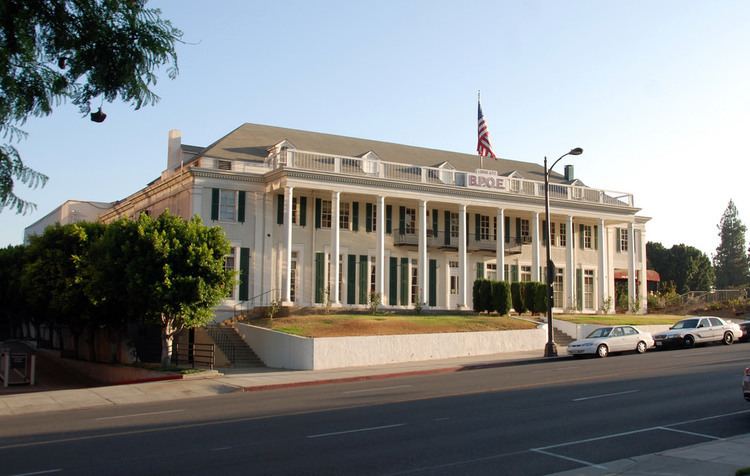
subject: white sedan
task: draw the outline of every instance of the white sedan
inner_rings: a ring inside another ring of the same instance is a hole
[[[611,352],[632,351],[634,350],[639,353],[645,353],[647,349],[654,346],[654,341],[651,333],[640,331],[635,326],[620,326],[604,327],[598,328],[592,332],[584,339],[580,339],[572,342],[568,345],[567,350],[570,355],[577,356],[588,354],[596,355],[600,357],[606,357]]]

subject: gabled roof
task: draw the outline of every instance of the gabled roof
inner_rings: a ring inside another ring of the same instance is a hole
[[[370,151],[374,152],[381,160],[420,166],[430,166],[448,162],[458,171],[473,172],[480,167],[480,159],[475,155],[357,138],[271,126],[246,123],[204,149],[201,155],[222,159],[237,160],[264,161],[268,155],[268,149],[284,140],[288,140],[300,150],[317,152],[326,154],[358,157]],[[501,176],[517,170],[525,179],[536,180],[544,180],[544,167],[533,163],[504,159],[494,160],[485,158],[480,168],[496,170]],[[564,176],[553,172],[550,178],[551,182],[564,182]]]

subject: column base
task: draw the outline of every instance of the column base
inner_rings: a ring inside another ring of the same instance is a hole
[[[544,357],[557,357],[558,353],[556,345],[554,342],[547,342],[545,346],[544,355]]]

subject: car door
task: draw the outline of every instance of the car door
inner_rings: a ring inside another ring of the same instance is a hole
[[[723,339],[724,332],[730,328],[723,322],[719,319],[713,317],[708,319],[711,321],[713,332],[713,340],[719,340]]]
[[[695,331],[696,342],[702,342],[709,341],[714,339],[713,335],[714,331],[712,330],[711,321],[707,318],[701,318]]]
[[[626,350],[632,350],[636,349],[638,343],[640,338],[638,331],[632,327],[628,326],[624,326],[623,329],[624,333],[624,337],[623,344]]]
[[[608,340],[610,351],[613,352],[627,350],[625,346],[625,340],[626,338],[622,327],[614,327],[610,335],[610,339]]]

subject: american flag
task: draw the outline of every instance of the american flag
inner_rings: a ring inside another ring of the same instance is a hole
[[[480,157],[487,157],[496,158],[496,157],[491,147],[487,124],[482,113],[481,104],[478,102],[478,137],[477,152]]]

